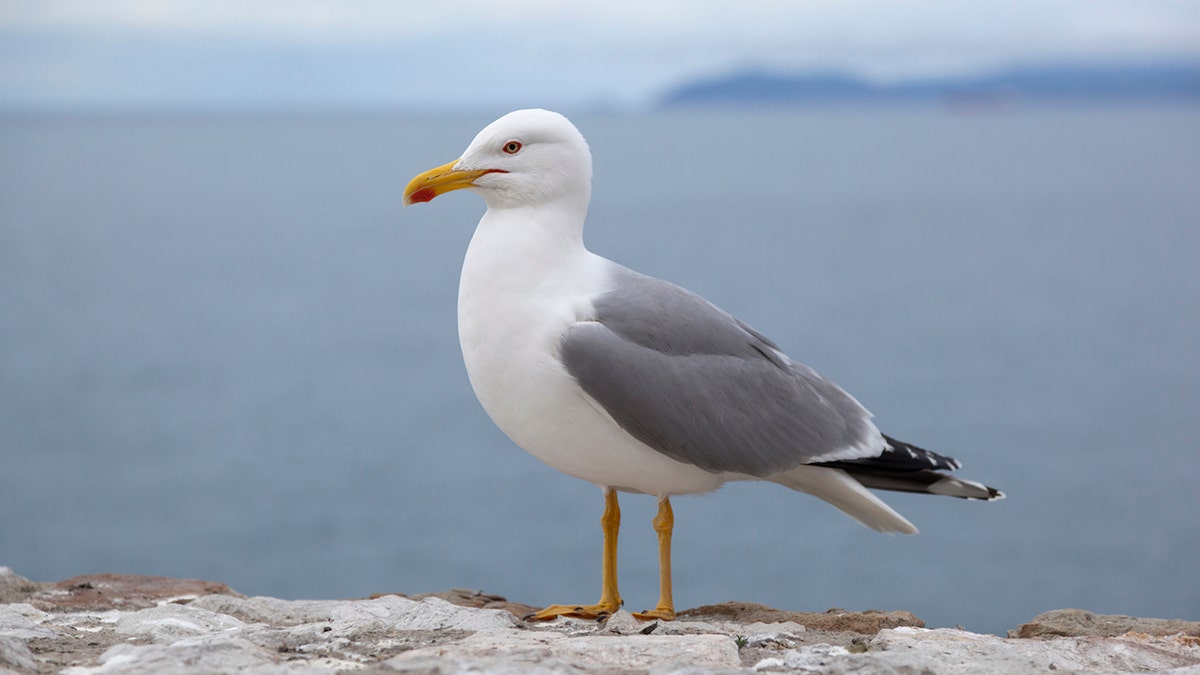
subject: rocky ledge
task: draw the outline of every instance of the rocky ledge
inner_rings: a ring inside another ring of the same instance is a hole
[[[242,596],[221,583],[128,575],[89,575],[58,582],[32,582],[0,566],[0,673],[155,673],[232,672],[298,673],[354,670],[368,672],[636,673],[711,672],[900,673],[1163,672],[1200,674],[1200,622],[1095,615],[1081,610],[1059,610],[1040,615],[1003,638],[950,629],[930,629],[908,612],[788,612],[745,603],[728,603],[689,610],[672,622],[641,622],[623,610],[603,623],[564,619],[533,626],[516,618],[534,609],[496,596],[462,590],[408,597],[393,593],[359,600],[297,601]]]

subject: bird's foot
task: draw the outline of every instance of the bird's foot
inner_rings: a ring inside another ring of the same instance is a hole
[[[556,604],[524,617],[524,621],[546,621],[562,616],[592,620],[602,621],[607,619],[621,607],[621,600],[611,601],[602,601],[594,605],[566,605]]]
[[[659,605],[656,609],[633,613],[633,616],[637,619],[645,621],[648,620],[655,620],[672,621],[675,617],[675,612],[672,607]]]

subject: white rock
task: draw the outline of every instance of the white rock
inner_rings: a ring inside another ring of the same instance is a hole
[[[779,670],[813,672],[835,675],[854,673],[898,674],[930,671],[943,675],[997,675],[1036,672],[1130,672],[1163,671],[1175,668],[1200,668],[1200,650],[1193,656],[1181,652],[1179,645],[1170,642],[1171,638],[1150,638],[1106,639],[1100,638],[1008,639],[948,629],[897,628],[881,631],[869,644],[871,649],[865,653],[849,653],[844,648],[819,645],[789,650],[778,657],[764,659],[755,665],[755,671],[770,672]]]
[[[354,601],[328,600],[285,600],[269,597],[252,597],[246,598],[224,595],[202,596],[188,605],[237,617],[247,623],[266,623],[276,626],[291,626],[332,620],[332,613],[335,607]]]
[[[836,664],[837,660],[851,655],[845,648],[822,643],[801,648],[789,650],[779,657],[771,657],[760,661],[752,668],[756,671],[762,672],[780,671],[778,670],[828,673],[853,672],[855,671],[829,670]]]
[[[0,566],[0,586],[13,586],[31,583],[29,580],[14,573],[10,567],[6,566]]]
[[[418,602],[392,594],[369,600],[291,601],[260,597],[246,598],[213,595],[201,598],[188,605],[239,617],[246,622],[265,623],[275,626],[297,626],[325,622],[338,634],[347,636],[384,629],[403,630],[480,630],[511,627],[517,623],[508,611],[459,607],[433,596]]]
[[[1200,664],[1200,649],[1193,658],[1163,650],[1167,639],[1106,639],[1090,637],[1015,640],[948,629],[900,628],[882,631],[871,642],[872,649],[885,649],[884,655],[903,655],[913,662],[944,664],[948,672],[971,673],[1029,672],[1035,670],[1082,670],[1119,672],[1158,671]]]
[[[56,632],[42,625],[51,619],[51,615],[38,609],[26,603],[16,603],[12,604],[0,604],[0,635],[10,636],[23,640],[38,638],[51,638],[56,637]]]
[[[404,621],[391,627],[402,630],[440,630],[445,629],[475,631],[509,629],[519,624],[514,616],[506,610],[468,608],[455,605],[436,597],[429,597],[418,603],[407,605],[403,611]],[[377,600],[381,602],[389,600],[412,602],[396,596],[385,596]]]
[[[73,612],[62,614],[54,613],[49,615],[48,623],[56,627],[63,627],[70,628],[79,632],[98,632],[108,629],[112,629],[121,618],[134,610],[113,610]]]
[[[201,638],[181,640],[169,645],[141,645],[119,644],[108,649],[99,659],[100,664],[94,667],[77,667],[62,671],[64,675],[134,675],[149,674],[178,675],[200,673],[254,672],[266,675],[323,672],[303,663],[289,664],[278,664],[264,650],[244,640],[208,636]]]
[[[558,654],[569,662],[600,670],[646,669],[658,672],[670,672],[689,667],[707,669],[740,667],[740,659],[735,642],[727,636],[719,635],[650,636],[625,637],[590,636],[564,640],[556,644]]]
[[[170,644],[185,638],[220,633],[230,633],[247,625],[238,619],[228,615],[186,605],[165,604],[155,607],[136,611],[121,617],[116,623],[116,631],[121,634],[147,638],[156,643]]]
[[[461,631],[453,636],[478,630],[514,630],[515,622],[511,614],[505,611],[462,608],[433,597],[419,602],[396,596],[386,596],[372,600],[346,601],[287,601],[268,598],[242,598],[210,596],[186,605],[167,604],[126,614],[117,621],[116,630],[121,634],[147,638],[158,644],[181,648],[213,650],[221,641],[253,646],[260,655],[289,654],[295,659],[319,658],[343,668],[361,667],[365,659],[361,653],[411,644],[395,638],[397,634]],[[179,656],[174,651],[153,651],[120,653],[113,655],[122,663],[133,657],[150,659],[154,663]],[[213,640],[197,642],[188,638],[207,638]]]
[[[669,622],[659,622],[653,634],[664,635],[724,634],[729,635],[740,634],[741,630],[735,631],[726,630],[726,622],[720,621],[677,620]]]
[[[708,671],[740,667],[740,661],[734,640],[722,635],[636,636],[595,635],[574,637],[551,631],[490,631],[476,633],[458,642],[409,651],[385,662],[386,666],[403,671],[424,671],[459,672],[473,670],[508,672],[560,672],[564,673],[639,670],[671,672],[692,668]]]
[[[805,626],[793,622],[769,623],[757,622],[740,626],[727,623],[722,626],[722,632],[735,638],[744,639],[747,646],[776,648],[783,647],[791,647],[801,640],[803,635],[807,630]]]
[[[29,640],[49,639],[59,646],[83,639],[95,645],[111,645],[96,662],[64,671],[73,675],[242,672],[287,674],[354,670],[451,673],[474,671],[494,673],[604,673],[616,671],[684,674],[750,672],[945,674],[1060,672],[1168,671],[1180,675],[1200,675],[1200,645],[1195,638],[1142,636],[1009,639],[945,629],[931,630],[903,628],[882,631],[868,642],[865,654],[835,646],[803,644],[813,636],[797,623],[745,624],[722,620],[707,621],[641,622],[620,611],[605,624],[569,619],[530,625],[518,622],[506,611],[459,607],[433,596],[419,602],[393,595],[370,600],[295,601],[213,595],[185,605],[166,603],[150,609],[45,613],[28,604],[0,605],[0,675],[49,668],[40,649],[30,649]],[[740,654],[770,654],[751,669],[741,665]],[[738,651],[738,637],[755,651]],[[127,638],[152,641],[148,644],[125,644]]]
[[[9,672],[8,669],[12,668],[27,672],[35,670],[37,666],[32,653],[21,638],[0,634],[0,673]]]
[[[666,622],[656,621],[643,621],[635,618],[631,612],[622,609],[610,616],[603,624],[603,632],[615,635],[632,635],[647,634],[655,632]],[[595,632],[595,622],[589,622],[592,626],[591,632]],[[643,631],[650,631],[644,634]]]

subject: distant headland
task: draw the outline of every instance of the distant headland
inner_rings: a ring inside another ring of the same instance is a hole
[[[660,107],[732,106],[832,104],[882,104],[905,103],[980,106],[1002,106],[1016,103],[1129,102],[1200,102],[1200,61],[1150,64],[1088,64],[1016,66],[970,76],[911,79],[882,82],[834,71],[813,71],[794,73],[747,69],[724,75],[697,79],[670,89],[659,100]]]

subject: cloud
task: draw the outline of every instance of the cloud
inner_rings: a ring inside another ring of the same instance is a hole
[[[545,0],[422,2],[373,0],[134,0],[10,0],[0,7],[0,29],[125,31],[239,37],[288,37],[296,39],[383,40],[432,35],[488,34],[497,39],[544,40],[549,27],[596,39],[641,43],[654,38],[677,46],[683,43],[745,43],[788,40],[812,44],[912,44],[948,38],[979,38],[1029,44],[1063,34],[1100,46],[1113,38],[1152,42],[1166,37],[1172,42],[1200,31],[1200,5],[1188,1],[1155,0],[1133,3],[1122,0],[977,0],[971,3],[949,3],[938,0],[911,0],[901,3],[877,0],[748,0],[734,4],[723,0],[664,1],[612,0],[605,3],[567,3]]]
[[[739,3],[711,0],[611,0],[605,3],[568,3],[546,0],[403,2],[379,0],[56,0],[9,0],[0,6],[0,84],[12,90],[0,94],[0,101],[137,97],[144,100],[260,101],[273,96],[282,101],[376,102],[395,105],[507,100],[558,102],[599,98],[641,102],[680,78],[749,65],[779,69],[836,68],[882,78],[976,70],[1013,62],[1058,59],[1200,57],[1200,3],[1163,0],[1130,3],[1125,0],[977,0],[968,4],[923,0],[749,0]]]

